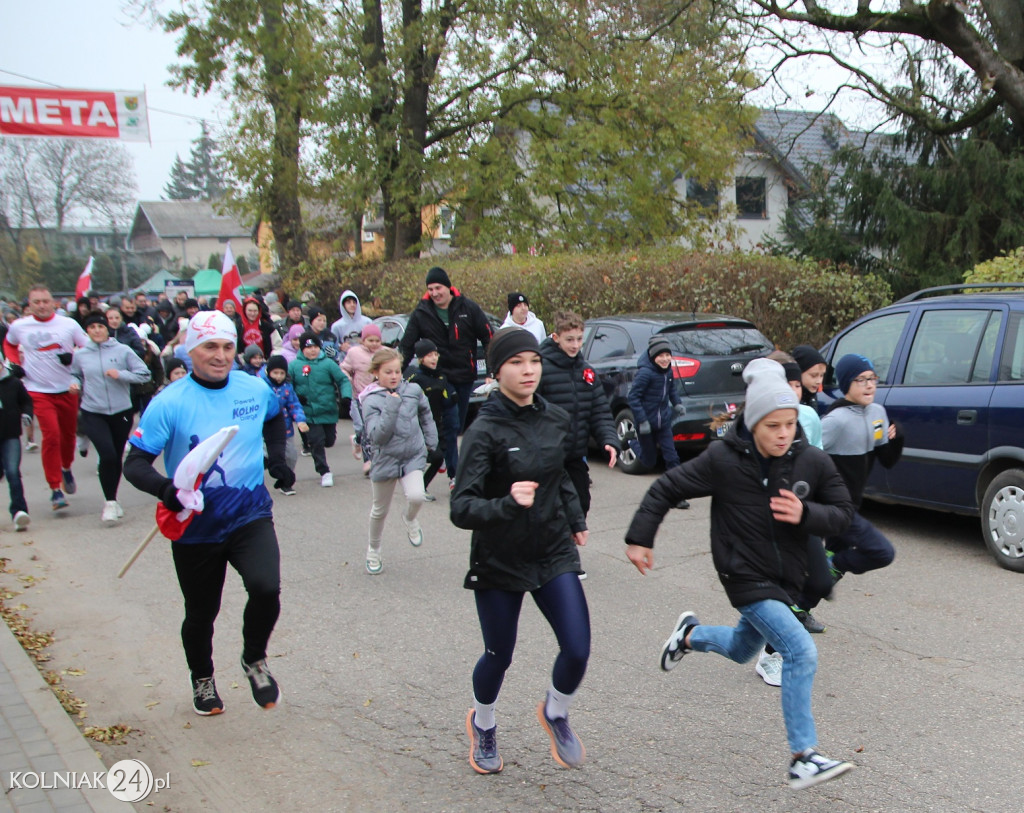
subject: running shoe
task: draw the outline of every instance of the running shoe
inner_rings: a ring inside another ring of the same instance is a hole
[[[427,492],[425,492],[425,494],[424,498],[425,502],[436,502],[436,497],[432,495]]]
[[[824,633],[826,630],[826,626],[812,615],[811,613],[795,605],[791,605],[790,609],[808,632],[814,634]]]
[[[333,487],[334,484],[333,475],[331,472],[324,473],[321,478],[321,487],[327,488],[329,487]]]
[[[813,786],[838,777],[850,770],[854,767],[852,763],[830,759],[818,753],[812,749],[808,749],[800,757],[793,759],[790,765],[788,775],[790,788],[797,790]]]
[[[423,544],[423,534],[422,529],[418,529],[415,531],[408,531],[408,538],[411,545],[418,547]]]
[[[756,673],[761,676],[766,684],[775,687],[781,687],[782,683],[782,674],[783,658],[778,652],[768,653],[762,648],[755,669]]]
[[[25,452],[33,452],[38,451],[39,447],[38,443],[30,440],[25,441]]]
[[[466,728],[470,741],[469,761],[471,766],[477,773],[484,774],[499,773],[503,767],[503,761],[498,751],[496,736],[496,726],[486,730],[482,730],[475,725],[475,709],[469,709],[466,719]]]
[[[367,550],[365,566],[367,573],[371,575],[378,575],[382,570],[383,566],[380,552],[370,548]]]
[[[569,725],[568,717],[549,719],[546,714],[546,701],[541,701],[537,708],[537,715],[539,721],[551,739],[551,753],[556,762],[566,768],[576,767],[583,763],[586,754],[584,745]]]
[[[272,709],[280,700],[281,694],[277,683],[267,667],[266,659],[264,658],[251,663],[241,662],[241,666],[249,681],[255,703],[265,709]]]
[[[74,495],[77,490],[77,485],[70,469],[66,470],[62,470],[62,478],[64,486],[64,492],[69,495]]]
[[[51,498],[51,506],[52,510],[57,511],[68,507],[68,503],[64,493],[58,489],[52,491]]]
[[[16,531],[25,531],[28,527],[31,521],[31,519],[28,513],[24,511],[17,511],[13,517],[13,521]]]
[[[193,707],[196,713],[202,716],[209,716],[223,713],[224,705],[217,691],[213,676],[205,678],[192,679],[193,701]]]
[[[683,657],[686,652],[691,651],[683,642],[691,629],[701,623],[691,611],[686,611],[679,616],[675,629],[662,648],[660,662],[662,670],[669,671],[673,669]]]
[[[116,522],[118,518],[116,503],[115,501],[105,501],[101,514],[101,521],[106,522]]]
[[[293,486],[286,487],[282,486],[277,486],[276,489],[277,491],[286,496],[293,496],[297,493]]]

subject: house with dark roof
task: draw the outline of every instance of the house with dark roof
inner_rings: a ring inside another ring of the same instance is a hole
[[[245,256],[252,267],[259,268],[259,253],[252,228],[244,225],[232,215],[220,212],[210,201],[145,201],[138,204],[127,239],[129,249],[148,268],[155,270],[162,268],[205,268],[210,254],[223,254],[229,240],[235,257]]]

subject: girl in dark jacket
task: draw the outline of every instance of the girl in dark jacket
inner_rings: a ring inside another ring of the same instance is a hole
[[[626,533],[627,556],[643,574],[653,566],[653,539],[665,514],[679,499],[711,495],[711,546],[714,563],[728,598],[742,616],[735,627],[701,625],[693,612],[683,612],[661,653],[661,668],[670,671],[689,651],[716,652],[741,664],[753,659],[766,640],[783,656],[782,707],[790,750],[789,784],[796,789],[827,781],[851,769],[851,764],[826,758],[815,751],[817,742],[810,695],[818,657],[811,635],[789,608],[807,576],[809,555],[825,556],[820,545],[808,545],[808,534],[825,537],[846,528],[853,514],[853,503],[833,463],[824,452],[806,445],[798,433],[798,399],[787,383],[781,365],[765,358],[750,362],[743,374],[748,384],[743,419],[722,441],[711,444],[700,456],[663,474],[648,490]]]
[[[565,438],[570,426],[567,412],[534,394],[542,371],[537,342],[531,333],[517,327],[497,331],[488,348],[489,367],[499,384],[465,434],[460,455],[459,472],[451,502],[451,520],[456,526],[472,530],[470,565],[464,586],[474,592],[485,648],[473,672],[474,705],[467,714],[466,725],[470,741],[470,765],[479,773],[497,773],[503,765],[496,743],[495,706],[504,675],[512,660],[523,595],[529,592],[555,633],[560,649],[554,665],[551,688],[537,710],[538,719],[550,737],[552,757],[565,768],[581,764],[586,750],[568,723],[568,709],[584,676],[590,651],[589,610],[578,577],[578,560],[574,546],[585,544],[588,532],[576,492],[564,468]]]

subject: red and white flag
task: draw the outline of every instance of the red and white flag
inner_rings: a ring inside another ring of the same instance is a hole
[[[86,265],[79,277],[76,286],[75,295],[76,299],[86,296],[92,285],[92,278],[93,258],[91,255]]]
[[[222,309],[223,303],[229,299],[234,301],[237,313],[242,311],[242,283],[241,276],[231,250],[229,241],[226,246],[222,272],[222,279],[217,302],[218,309]]]

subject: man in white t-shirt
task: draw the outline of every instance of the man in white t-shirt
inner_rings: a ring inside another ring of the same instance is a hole
[[[74,349],[85,345],[88,340],[86,333],[74,319],[56,314],[56,304],[46,285],[35,285],[28,292],[28,315],[16,320],[10,327],[4,341],[4,353],[12,363],[21,364],[25,371],[24,384],[31,397],[42,435],[41,454],[44,474],[51,491],[51,507],[55,512],[68,506],[65,494],[74,494],[77,489],[71,470],[76,444],[78,396],[68,391],[72,381],[70,367]]]

